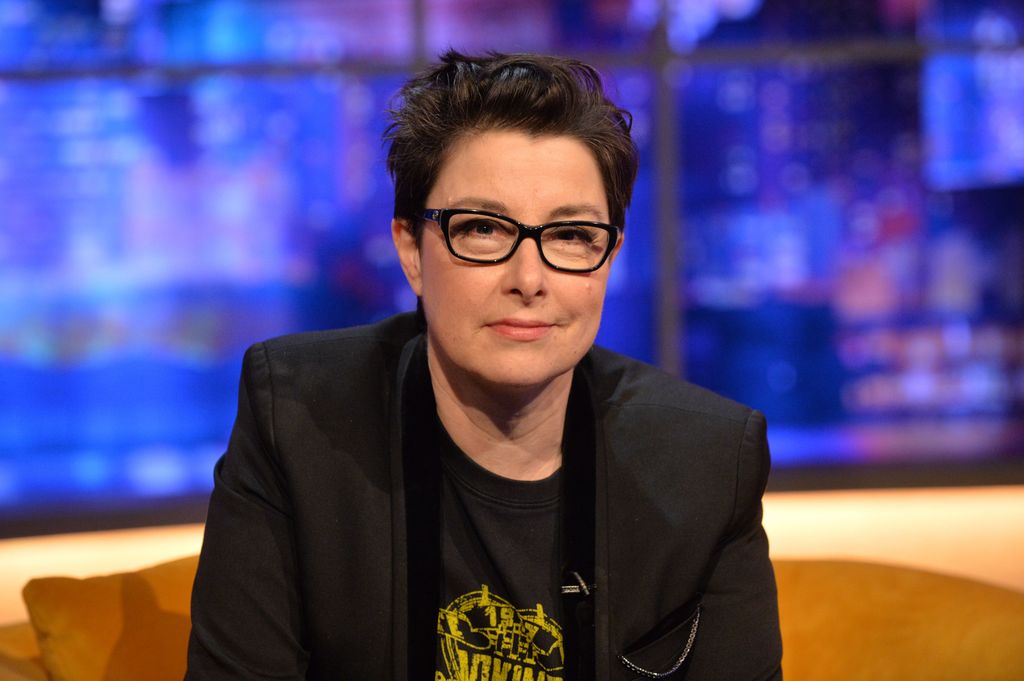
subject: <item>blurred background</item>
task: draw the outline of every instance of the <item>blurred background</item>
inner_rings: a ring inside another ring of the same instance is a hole
[[[617,101],[632,112],[642,162],[622,252],[613,269],[600,342],[763,410],[769,419],[774,489],[1020,483],[1024,474],[1024,2],[1004,0],[0,0],[0,536],[202,520],[215,462],[231,431],[242,352],[255,341],[286,332],[366,323],[414,307],[390,242],[391,186],[383,166],[384,111],[402,81],[445,49],[557,52],[598,65]]]

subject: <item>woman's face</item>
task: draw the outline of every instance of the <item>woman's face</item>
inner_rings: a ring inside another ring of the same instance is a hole
[[[484,389],[542,388],[556,379],[570,376],[574,367],[592,345],[599,326],[609,271],[615,254],[599,269],[589,273],[569,273],[553,270],[541,261],[535,241],[524,240],[511,259],[499,264],[473,264],[451,256],[437,223],[426,221],[419,248],[407,224],[397,221],[391,226],[403,268],[413,291],[421,297],[428,325],[428,350],[454,389],[471,382]],[[464,137],[451,148],[427,200],[426,208],[477,208],[498,212],[530,225],[574,218],[607,223],[608,206],[598,164],[583,142],[568,136],[533,136],[517,131],[489,131]]]

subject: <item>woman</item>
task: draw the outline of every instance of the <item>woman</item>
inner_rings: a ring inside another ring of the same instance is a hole
[[[757,413],[634,361],[593,347],[610,269],[623,242],[623,222],[638,164],[627,115],[607,99],[594,69],[573,60],[529,55],[466,57],[452,52],[402,89],[387,136],[396,199],[392,233],[402,269],[421,303],[418,315],[401,315],[372,326],[284,337],[253,346],[245,356],[237,420],[227,452],[218,465],[193,601],[188,679],[635,679],[779,679],[781,652],[774,581],[759,509],[769,465],[764,419]]]

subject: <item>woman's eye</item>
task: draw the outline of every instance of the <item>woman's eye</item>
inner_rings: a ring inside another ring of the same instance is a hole
[[[554,234],[554,239],[565,241],[578,241],[584,243],[591,243],[594,239],[594,235],[589,231],[581,227],[567,227],[556,230]]]
[[[497,221],[484,219],[468,220],[457,225],[453,225],[453,230],[455,235],[465,237],[490,237],[498,235],[505,236],[510,231],[508,227]]]
[[[484,235],[488,235],[492,234],[496,231],[497,225],[493,222],[481,220],[473,221],[468,227],[468,230],[476,234]]]

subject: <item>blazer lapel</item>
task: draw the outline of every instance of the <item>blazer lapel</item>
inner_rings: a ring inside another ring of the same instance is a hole
[[[426,360],[426,339],[421,335],[408,342],[403,350],[398,369],[396,390],[392,408],[392,434],[391,438],[393,533],[395,563],[393,577],[395,599],[393,603],[393,678],[428,679],[434,676],[437,646],[436,627],[439,605],[440,569],[440,537],[439,533],[440,477],[436,408]]]
[[[563,562],[562,571],[564,623],[565,679],[595,679],[595,606],[600,596],[595,569],[595,421],[589,380],[581,367],[574,372],[564,427],[562,473]]]

